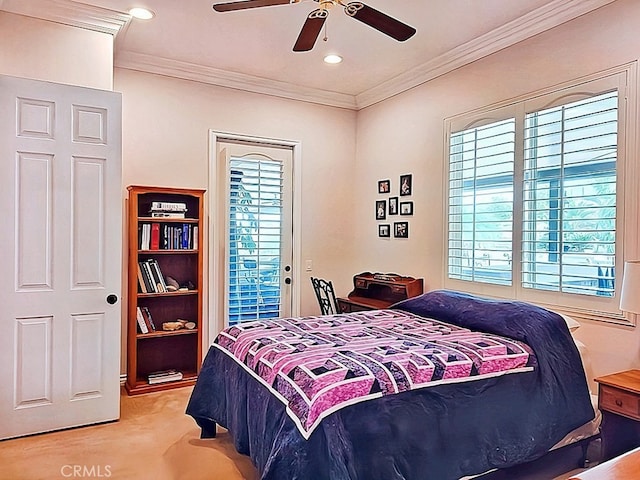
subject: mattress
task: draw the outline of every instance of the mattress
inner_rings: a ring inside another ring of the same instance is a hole
[[[602,420],[602,414],[598,408],[598,396],[591,393],[591,400],[595,415],[594,419],[580,427],[572,431],[553,447],[552,450],[574,443],[597,434],[599,430]]]
[[[553,447],[552,450],[574,443],[594,435],[598,433],[602,420],[602,414],[598,408],[598,401],[597,390],[593,378],[594,378],[591,367],[592,364],[588,348],[579,340],[574,337],[575,342],[582,361],[590,393],[591,400],[595,416],[590,422],[572,431]]]

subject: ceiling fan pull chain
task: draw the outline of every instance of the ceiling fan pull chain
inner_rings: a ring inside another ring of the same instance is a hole
[[[328,39],[327,28],[327,24],[325,21],[324,28],[324,34],[323,41],[325,41],[325,43]]]

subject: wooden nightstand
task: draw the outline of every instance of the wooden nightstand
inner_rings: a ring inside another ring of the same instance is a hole
[[[640,446],[640,370],[629,370],[596,378],[595,380],[599,385],[599,407],[603,416],[603,421],[601,429],[602,445],[602,461],[607,460],[639,446]]]

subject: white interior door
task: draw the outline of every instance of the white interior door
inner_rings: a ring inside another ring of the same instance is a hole
[[[122,219],[121,204],[121,95],[115,93],[4,76],[0,76],[0,201],[3,223],[0,235],[3,269],[0,279],[1,310],[0,317],[0,439],[111,420],[119,418],[119,375],[120,367]]]
[[[225,324],[229,325],[243,321],[290,316],[292,305],[293,258],[292,247],[292,149],[229,143],[224,145],[219,158],[224,180],[225,230]]]

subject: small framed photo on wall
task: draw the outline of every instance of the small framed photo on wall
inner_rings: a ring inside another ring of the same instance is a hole
[[[400,202],[400,215],[413,215],[413,201],[408,201],[406,202]]]
[[[378,226],[378,236],[381,237],[386,238],[390,237],[390,231],[391,227],[390,224],[381,224],[379,225]]]
[[[378,192],[379,194],[383,194],[390,193],[390,180],[386,179],[388,180],[382,180],[378,181]]]
[[[412,194],[412,174],[406,174],[400,176],[400,196],[408,196]]]
[[[388,211],[389,215],[397,215],[398,213],[398,201],[399,201],[398,197],[390,197],[389,200]]]
[[[379,220],[384,220],[386,217],[386,200],[379,200],[377,201],[376,202],[376,219]]]
[[[408,222],[394,222],[394,237],[397,238],[408,238],[409,234],[409,226]]]

